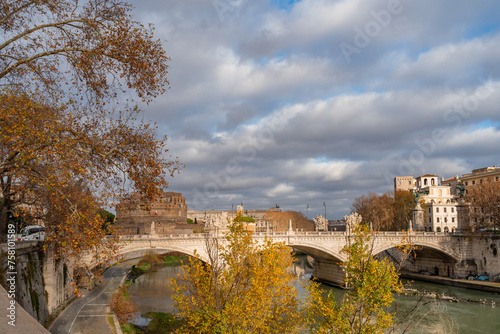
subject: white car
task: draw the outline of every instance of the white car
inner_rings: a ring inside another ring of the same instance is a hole
[[[21,230],[21,241],[37,240],[41,240],[41,241],[45,240],[45,227],[38,225],[31,225],[33,226],[28,226]]]

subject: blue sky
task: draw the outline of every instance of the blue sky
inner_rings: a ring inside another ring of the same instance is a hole
[[[344,1],[322,0],[287,1],[283,0],[175,0],[163,1],[144,0],[131,2],[135,7],[133,14],[137,20],[155,25],[157,38],[161,38],[170,57],[170,90],[149,106],[144,106],[145,117],[160,125],[160,133],[168,136],[169,154],[177,156],[187,167],[170,181],[170,190],[184,193],[190,208],[199,210],[230,209],[232,204],[243,202],[247,208],[268,208],[278,204],[285,210],[305,211],[309,203],[309,216],[324,214],[323,201],[327,202],[327,218],[334,219],[349,214],[353,199],[369,192],[383,193],[391,190],[393,176],[433,173],[446,178],[467,173],[473,169],[499,164],[500,120],[500,7],[499,1],[353,0]]]

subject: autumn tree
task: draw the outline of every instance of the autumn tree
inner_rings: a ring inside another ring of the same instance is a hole
[[[468,208],[465,219],[469,222],[468,230],[470,231],[481,232],[481,230],[492,230],[497,231],[500,227],[500,182],[496,181],[489,181],[467,187],[467,191],[464,198]]]
[[[396,191],[394,194],[394,230],[399,231],[408,229],[409,220],[413,220],[413,210],[416,204],[415,201],[415,196],[412,192],[408,191]]]
[[[372,225],[373,230],[399,231],[408,229],[408,225],[413,216],[413,210],[415,206],[415,197],[412,192],[404,191],[397,191],[396,193],[388,192],[380,195],[375,193],[369,193],[356,198],[352,205],[352,210],[358,213],[363,217],[363,221]]]
[[[111,206],[114,199],[133,188],[140,191],[147,200],[155,200],[161,188],[167,186],[166,176],[179,168],[178,162],[165,155],[166,137],[159,138],[156,128],[143,121],[135,101],[141,100],[147,103],[164,92],[167,85],[167,57],[160,41],[153,40],[152,27],[145,27],[131,18],[129,5],[119,0],[24,0],[12,1],[0,0],[0,28],[3,38],[0,45],[0,184],[4,203],[0,216],[0,237],[5,240],[5,231],[8,214],[30,206],[38,208],[38,218],[45,221],[49,243],[54,244],[64,254],[78,254],[85,250],[94,249],[101,239],[103,218],[98,215],[98,208]]]
[[[305,318],[299,297],[293,283],[294,278],[290,270],[293,260],[289,248],[282,243],[276,243],[268,239],[261,244],[252,238],[250,232],[245,230],[241,223],[234,222],[222,243],[215,238],[206,238],[206,246],[209,258],[207,264],[193,256],[188,263],[182,267],[182,273],[173,283],[176,293],[174,297],[175,305],[178,311],[178,316],[183,322],[181,333],[295,333],[302,325]]]
[[[361,215],[365,223],[372,226],[373,230],[394,230],[394,199],[390,193],[385,193],[381,195],[373,193],[369,193],[365,195],[355,198],[351,209]]]
[[[121,285],[114,293],[110,299],[109,302],[110,309],[116,314],[118,318],[121,323],[127,323],[135,318],[135,314],[137,311],[137,307],[133,301],[125,285]]]
[[[131,8],[126,2],[119,0],[20,0],[14,1],[0,0],[0,27],[3,36],[0,48],[0,80],[6,90],[28,91],[48,94],[53,97],[68,99],[69,96],[86,99],[93,104],[103,104],[106,98],[115,97],[116,88],[125,88],[134,90],[139,97],[148,101],[164,91],[167,84],[167,58],[160,42],[153,40],[152,27],[146,28],[141,24],[133,20],[130,14]]]
[[[383,333],[394,325],[394,319],[395,313],[388,310],[394,299],[393,292],[400,292],[402,288],[395,266],[386,258],[376,259],[373,252],[373,233],[366,224],[358,224],[351,232],[347,239],[346,245],[341,252],[346,255],[347,261],[343,263],[345,284],[349,288],[345,292],[341,301],[337,302],[332,291],[324,297],[316,282],[309,287],[310,297],[310,311],[311,329],[313,333]],[[401,251],[405,254],[409,252],[410,246],[400,246]]]

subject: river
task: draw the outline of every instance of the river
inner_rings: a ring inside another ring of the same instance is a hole
[[[424,282],[412,282],[410,287],[422,291],[428,291],[441,295],[443,294],[463,300],[470,299],[477,300],[481,299],[486,300],[486,304],[467,302],[454,302],[432,299],[424,299],[432,302],[421,308],[414,317],[417,323],[415,327],[406,333],[434,333],[438,334],[453,333],[500,333],[500,295],[493,293],[460,288]],[[148,312],[162,312],[171,313],[175,312],[171,298],[173,293],[170,284],[170,279],[177,276],[180,272],[180,266],[164,267],[139,277],[129,291],[138,307],[139,313],[135,323],[142,326],[147,324],[148,320],[139,315]],[[306,256],[299,256],[293,269],[297,277],[296,286],[300,292],[304,292],[298,280],[309,278],[313,269],[307,263]],[[397,295],[393,307],[397,307],[397,316],[398,320],[417,303],[419,297]],[[339,299],[343,293],[343,290],[327,285],[321,285],[326,291],[333,289]],[[497,306],[491,306],[493,300]]]

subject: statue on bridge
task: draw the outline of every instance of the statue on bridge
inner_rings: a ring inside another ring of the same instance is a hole
[[[362,220],[362,216],[358,213],[357,212],[353,212],[351,215],[345,216],[344,215],[344,219],[346,222],[346,232],[349,234],[360,224]]]
[[[313,220],[315,226],[315,230],[318,231],[328,231],[328,220],[324,217],[321,215],[314,217]]]
[[[151,236],[156,236],[157,234],[155,228],[155,224],[154,220],[151,224],[150,233]]]
[[[205,224],[205,228],[208,233],[213,233],[226,232],[229,230],[228,225],[230,224],[230,220],[228,218],[228,213],[224,211],[223,212],[216,214],[212,214],[207,216],[207,220]]]
[[[456,189],[459,191],[458,196],[461,198],[463,198],[466,192],[466,188],[464,184],[463,183],[459,183],[456,185]]]

